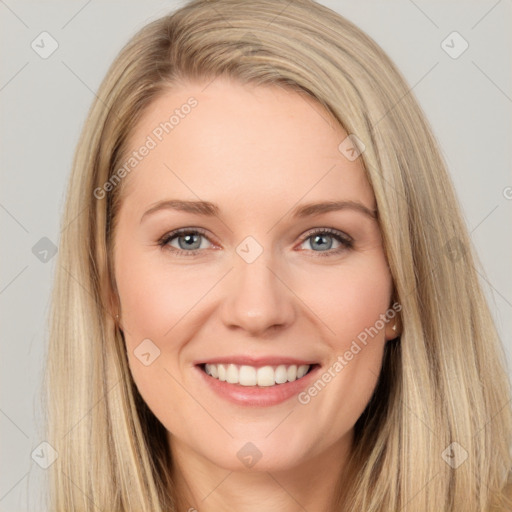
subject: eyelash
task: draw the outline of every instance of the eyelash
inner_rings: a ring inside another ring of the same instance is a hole
[[[325,257],[337,255],[346,250],[352,249],[354,242],[352,238],[340,231],[330,228],[316,228],[305,235],[301,240],[300,244],[304,243],[308,239],[318,234],[327,234],[331,236],[341,243],[341,246],[337,249],[325,251],[311,251],[317,254],[313,257]],[[208,239],[205,231],[199,228],[180,228],[166,234],[158,240],[158,245],[169,250],[174,254],[181,256],[193,256],[198,254],[205,249],[198,249],[187,251],[173,247],[167,244],[176,237],[191,234],[198,234],[203,236]]]

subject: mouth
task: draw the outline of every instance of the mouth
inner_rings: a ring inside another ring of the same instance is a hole
[[[231,384],[247,387],[273,387],[300,380],[310,373],[318,364],[304,364],[300,365],[292,364],[269,365],[261,366],[241,365],[229,363],[221,363],[219,364],[209,363],[199,365],[203,372],[214,379]]]
[[[221,359],[197,362],[194,366],[200,381],[217,396],[238,406],[249,407],[265,407],[278,405],[291,399],[313,383],[320,371],[321,365],[310,361],[302,361],[289,358],[264,358],[257,360],[245,357],[232,357],[227,360]]]

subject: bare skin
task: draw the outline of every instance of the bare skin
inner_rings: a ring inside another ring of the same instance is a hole
[[[135,151],[164,119],[193,96],[198,102],[127,176],[115,236],[114,262],[121,317],[132,375],[144,400],[168,431],[168,440],[176,466],[177,491],[181,497],[180,510],[253,512],[262,510],[330,512],[333,489],[345,465],[353,437],[353,426],[369,401],[379,376],[385,342],[395,337],[390,321],[337,372],[332,364],[348,351],[359,334],[376,323],[391,305],[392,283],[376,219],[356,207],[294,219],[292,210],[309,202],[350,201],[374,211],[375,198],[367,181],[360,158],[351,161],[337,148],[347,135],[316,101],[279,87],[253,87],[218,78],[209,85],[192,83],[178,85],[152,104],[134,130],[131,142]],[[232,356],[292,357],[317,363],[317,380],[330,371],[332,379],[305,403],[295,395],[271,406],[251,406],[232,402],[213,390],[196,362]],[[170,199],[214,202],[219,208],[218,215],[208,216],[165,208],[145,213],[159,203]],[[161,352],[149,365],[144,365],[134,352],[145,339]],[[162,240],[163,236],[178,228],[200,229],[193,249],[188,249],[184,234]],[[250,264],[236,250],[250,235],[258,245],[241,245],[249,251],[263,250]],[[258,461],[250,467],[239,454],[244,445]],[[336,230],[319,235],[312,232],[315,228]]]

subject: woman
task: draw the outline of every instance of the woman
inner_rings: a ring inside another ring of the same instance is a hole
[[[511,466],[512,421],[502,348],[478,282],[471,245],[443,161],[424,116],[398,71],[378,46],[346,19],[311,1],[197,0],[143,28],[123,49],[104,80],[82,133],[69,186],[54,297],[48,363],[48,440],[60,455],[51,468],[51,506],[57,510],[174,510],[455,511],[510,510],[511,502],[505,490]]]

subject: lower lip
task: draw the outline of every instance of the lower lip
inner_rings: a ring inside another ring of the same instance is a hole
[[[289,399],[303,391],[313,380],[320,367],[318,364],[311,371],[303,377],[294,381],[267,387],[249,386],[243,386],[239,384],[232,384],[225,381],[221,381],[208,375],[201,367],[195,366],[204,382],[217,394],[227,400],[238,405],[266,407],[279,404]]]

